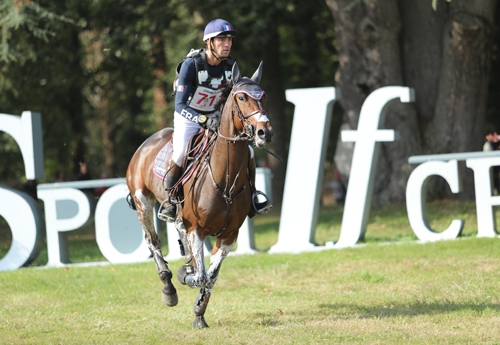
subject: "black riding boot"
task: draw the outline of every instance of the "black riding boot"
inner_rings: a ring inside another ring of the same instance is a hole
[[[255,217],[256,215],[260,215],[268,213],[272,208],[272,204],[268,198],[263,192],[259,191],[258,192],[254,186],[252,193],[251,200],[251,207],[248,216],[251,219]],[[249,171],[249,175],[251,180],[251,183],[255,186],[256,171],[256,167],[255,158],[252,158],[248,167]],[[259,202],[259,196],[260,196],[266,200]]]
[[[178,165],[171,161],[171,167],[167,174],[166,178],[167,190],[170,193],[172,189],[179,179],[181,174],[181,169]],[[171,203],[167,203],[169,204],[161,210],[161,214],[160,218],[169,222],[174,222],[176,217],[177,206]],[[164,201],[163,205],[166,202]]]

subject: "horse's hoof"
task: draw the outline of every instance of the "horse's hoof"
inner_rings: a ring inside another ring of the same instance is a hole
[[[193,322],[193,328],[199,328],[199,329],[203,328],[207,328],[209,327],[205,320],[203,315],[199,316],[197,316]]]
[[[194,273],[194,267],[191,265],[184,265],[179,269],[177,273],[177,277],[180,283],[184,285],[186,285],[187,284],[186,279],[189,275],[193,275]]]
[[[178,303],[178,295],[177,295],[175,287],[171,284],[166,284],[162,290],[162,299],[163,303],[170,307],[176,306]]]
[[[172,295],[168,295],[164,293],[162,293],[162,302],[167,305],[167,306],[172,307],[176,306],[178,303],[178,296],[176,293]]]

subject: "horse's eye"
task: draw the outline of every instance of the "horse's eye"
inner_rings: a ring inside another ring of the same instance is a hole
[[[246,98],[242,95],[239,95],[238,97],[239,101],[244,101],[245,99]]]

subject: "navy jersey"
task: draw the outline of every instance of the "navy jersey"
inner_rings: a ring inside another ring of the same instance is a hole
[[[191,58],[187,58],[182,64],[180,69],[178,82],[177,83],[177,90],[175,96],[175,111],[190,121],[197,122],[199,114],[208,114],[213,112],[213,109],[208,107],[209,111],[194,105],[190,106],[194,94],[198,87],[198,79],[196,73],[195,59]],[[223,62],[216,66],[212,66],[208,64],[208,76],[216,78],[222,76],[224,72],[224,62]],[[212,106],[216,99],[210,99],[210,95],[207,95],[207,99],[202,101],[208,101]],[[214,86],[206,85],[207,88],[212,89],[220,88],[224,85],[218,85]],[[200,97],[196,98],[198,104],[200,102]]]

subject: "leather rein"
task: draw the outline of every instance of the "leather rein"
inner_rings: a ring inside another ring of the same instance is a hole
[[[247,84],[256,84],[251,82],[243,82],[234,86],[231,95],[234,101],[237,114],[243,126],[243,130],[234,137],[228,137],[221,134],[219,128],[216,134],[219,137],[225,140],[227,145],[226,174],[226,182],[224,190],[216,183],[210,163],[210,155],[205,156],[205,161],[213,184],[218,193],[225,201],[227,206],[226,218],[224,226],[220,231],[212,236],[220,236],[226,231],[229,220],[229,211],[230,207],[236,198],[243,193],[245,189],[245,184],[235,195],[235,186],[247,159],[243,159],[234,180],[231,185],[229,180],[230,176],[229,172],[230,160],[229,156],[230,150],[230,144],[239,141],[253,141],[253,137],[255,133],[254,126],[247,120],[252,117],[256,117],[257,121],[260,121],[262,116],[265,116],[264,121],[269,121],[267,118],[267,111],[263,109],[260,100],[256,100],[260,108],[244,116],[235,98],[237,93],[243,92],[245,91],[241,91],[241,87]],[[249,151],[250,150],[246,150],[245,158]]]

